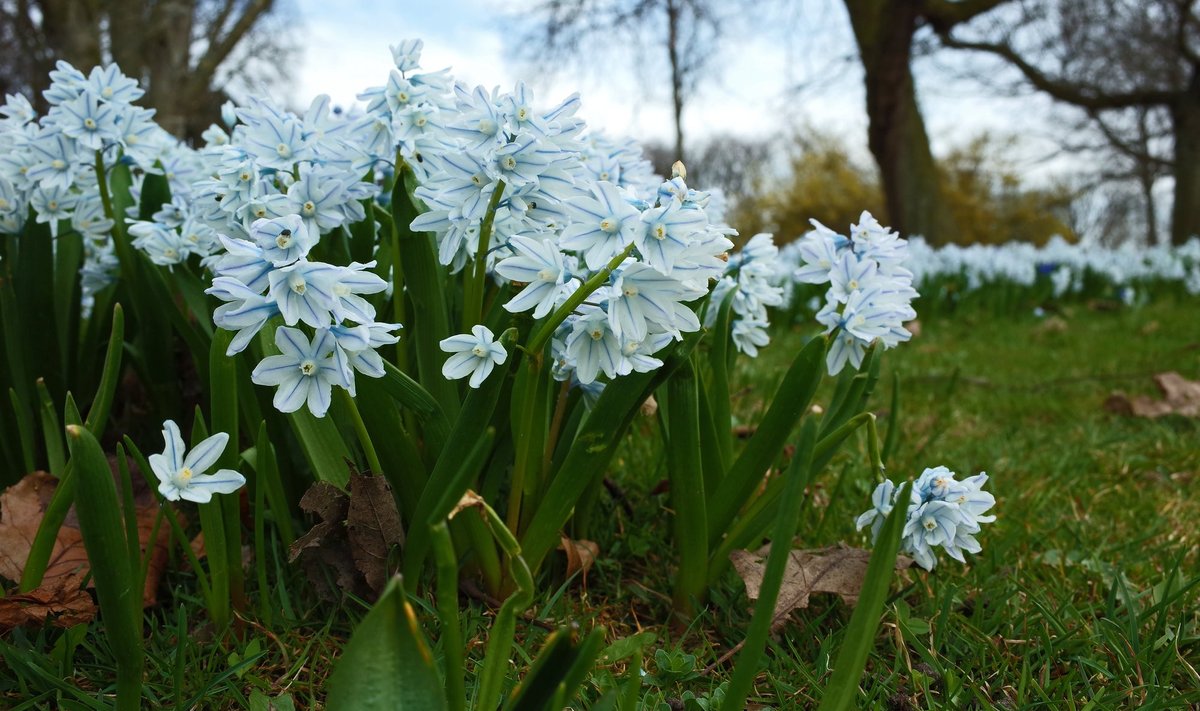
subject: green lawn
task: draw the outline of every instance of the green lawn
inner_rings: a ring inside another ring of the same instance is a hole
[[[927,321],[914,341],[888,353],[874,404],[884,431],[891,425],[892,372],[900,375],[899,434],[887,467],[893,478],[915,477],[925,467],[944,464],[964,476],[987,470],[999,518],[979,536],[985,550],[965,567],[943,556],[935,572],[913,571],[894,588],[863,683],[863,708],[1166,708],[1200,704],[1200,422],[1175,417],[1152,421],[1120,418],[1101,407],[1111,391],[1153,394],[1152,373],[1169,369],[1200,378],[1200,326],[1195,302],[1161,303],[1135,311],[1091,311],[1081,305],[1061,314],[1067,328],[1049,328],[1033,317],[997,319],[978,312]],[[596,492],[590,528],[575,535],[596,540],[602,553],[586,580],[562,584],[563,563],[540,581],[541,596],[532,608],[540,622],[572,620],[608,626],[611,640],[643,631],[646,678],[641,692],[645,709],[685,708],[680,699],[707,694],[729,675],[729,662],[715,663],[742,639],[751,609],[736,575],[728,573],[697,620],[670,622],[668,497],[658,487],[666,475],[654,417],[637,421],[605,489]],[[148,616],[147,690],[157,707],[250,708],[252,695],[289,693],[298,709],[317,704],[339,647],[366,606],[360,601],[322,602],[277,544],[271,550],[273,623],[245,622],[242,641],[215,643],[190,574],[177,570],[167,576],[160,606]],[[72,631],[16,631],[1,642],[0,705],[6,708],[93,708],[91,698],[112,679],[112,661],[98,626]],[[757,681],[751,702],[780,709],[809,708],[818,702],[850,610],[829,596],[816,596],[768,646],[768,661]],[[864,544],[852,525],[874,486],[861,447],[846,447],[810,490],[798,545]],[[748,425],[802,341],[802,332],[781,329],[758,361],[744,361],[735,388],[734,409]],[[585,687],[585,708],[612,708],[608,690],[629,678],[629,658],[604,663]],[[470,657],[480,659],[492,610],[485,601],[464,601]],[[546,632],[534,621],[518,624],[518,667],[534,655]],[[421,599],[426,619],[435,627],[432,601]]]

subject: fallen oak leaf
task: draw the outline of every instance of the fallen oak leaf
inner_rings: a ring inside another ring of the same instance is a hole
[[[14,628],[24,626],[41,626],[49,622],[64,628],[91,621],[96,615],[97,609],[91,594],[81,587],[83,575],[57,576],[29,593],[11,594],[0,599],[0,631],[6,632]]]
[[[366,593],[365,586],[360,582],[350,551],[345,524],[349,506],[349,496],[329,482],[315,482],[300,499],[300,509],[321,519],[305,533],[297,538],[289,548],[289,564],[299,560],[307,576],[321,598],[327,600],[336,600],[340,596],[329,584],[322,566],[329,566],[335,570],[335,583],[338,588],[360,596]]]
[[[792,611],[808,607],[810,596],[815,593],[830,593],[839,595],[848,606],[856,605],[862,587],[871,553],[866,550],[840,545],[820,549],[790,551],[772,619],[772,629],[778,631]],[[771,548],[769,544],[755,552],[736,550],[730,554],[730,559],[746,587],[747,595],[754,602],[759,596],[767,558]],[[896,562],[896,570],[904,570],[912,565],[912,560],[900,555]]]
[[[350,492],[347,516],[347,531],[350,548],[356,566],[370,588],[377,594],[381,593],[391,576],[388,564],[389,556],[393,548],[404,544],[404,534],[399,513],[389,483],[381,476],[351,474],[349,483]]]
[[[15,581],[21,580],[34,538],[56,489],[59,480],[45,472],[39,471],[27,475],[0,494],[0,577]],[[165,522],[158,522],[160,504],[156,495],[140,475],[131,477],[133,485],[135,516],[141,554],[145,556],[152,535],[156,536],[151,552],[143,592],[143,607],[155,605],[158,583],[168,559],[171,532]],[[43,578],[42,587],[53,590],[65,589],[56,581],[66,578],[82,579],[88,571],[88,560],[77,518],[72,507],[57,533]],[[184,516],[176,514],[182,523]]]
[[[340,596],[329,583],[324,567],[329,566],[335,571],[334,584],[343,591],[369,599],[375,599],[390,579],[388,561],[392,548],[403,543],[404,537],[399,514],[389,485],[382,477],[351,472],[348,493],[327,482],[316,482],[306,491],[300,502],[300,508],[320,519],[289,548],[289,562],[300,561],[307,576],[323,599],[334,600]]]
[[[1104,402],[1104,409],[1119,415],[1149,418],[1156,418],[1172,414],[1189,417],[1200,417],[1200,382],[1188,380],[1177,372],[1171,371],[1154,375],[1154,380],[1163,396],[1162,400],[1144,396],[1138,396],[1131,398],[1121,391],[1113,392]]]

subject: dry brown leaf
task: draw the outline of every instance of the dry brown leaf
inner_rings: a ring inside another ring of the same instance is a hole
[[[57,479],[45,472],[33,472],[0,494],[0,577],[13,581],[20,580],[33,540],[58,483]],[[75,610],[82,610],[81,603],[73,591],[88,571],[88,560],[77,518],[72,507],[59,530],[55,540],[41,586],[28,594],[29,598],[42,600],[42,604],[52,605],[56,602]],[[144,556],[160,509],[157,497],[141,476],[134,472],[133,481],[136,520],[141,550]],[[143,591],[143,605],[155,605],[158,583],[168,558],[170,528],[162,522],[157,530]],[[53,593],[68,596],[58,600],[47,597]]]
[[[922,332],[922,323],[918,320],[915,319],[904,324],[904,328],[909,331],[912,337],[916,338],[920,336]]]
[[[808,607],[810,595],[816,593],[830,593],[839,595],[848,606],[856,605],[871,555],[869,551],[841,545],[815,550],[791,550],[786,566],[772,621],[772,630],[782,626],[791,612]],[[755,552],[736,550],[730,554],[731,561],[745,584],[748,596],[753,602],[758,599],[770,548],[769,544]],[[897,571],[911,567],[912,560],[899,555],[896,565]]]
[[[650,418],[656,416],[658,409],[658,404],[653,395],[649,395],[642,403],[639,409],[640,414],[644,417]]]
[[[1055,334],[1067,331],[1069,327],[1067,321],[1061,317],[1057,316],[1050,316],[1046,318],[1033,329],[1035,335]]]
[[[1154,380],[1164,398],[1160,399],[1143,396],[1129,397],[1121,392],[1115,392],[1104,402],[1105,409],[1116,414],[1149,418],[1156,418],[1172,414],[1190,417],[1200,417],[1200,382],[1188,380],[1177,372],[1172,371],[1155,375]]]
[[[400,518],[390,486],[382,476],[364,475],[352,473],[350,479],[350,493],[347,520],[348,539],[357,569],[362,573],[367,584],[374,592],[381,593],[389,579],[388,560],[392,548],[404,544],[404,534]]]
[[[387,561],[390,548],[403,542],[401,523],[390,488],[382,477],[355,474],[351,475],[349,495],[327,482],[314,483],[300,500],[301,509],[315,516],[320,520],[293,543],[289,551],[289,562],[300,561],[308,577],[322,598],[332,600],[339,598],[337,590],[330,586],[325,570],[326,566],[333,568],[335,588],[369,599],[375,599],[388,581]]]
[[[564,536],[560,536],[560,544],[559,549],[565,552],[567,559],[567,577],[569,578],[579,571],[583,583],[586,588],[586,581],[587,575],[599,555],[599,547],[595,542],[588,540],[573,540]]]
[[[296,539],[289,548],[289,562],[295,563],[298,559],[321,599],[336,600],[339,596],[337,591],[329,585],[324,569],[326,565],[334,569],[336,587],[361,596],[366,592],[354,566],[345,527],[349,504],[349,497],[335,486],[327,482],[315,482],[300,499],[300,509],[314,515],[320,520],[305,533]]]
[[[32,592],[21,594],[12,594],[0,599],[0,631],[6,632],[20,626],[39,626],[51,622],[63,628],[91,621],[95,617],[97,610],[91,594],[80,586],[83,576],[71,575],[54,577]]]
[[[485,500],[472,490],[468,489],[463,495],[460,500],[451,511],[448,518],[452,519],[461,512],[469,508],[483,507]]]

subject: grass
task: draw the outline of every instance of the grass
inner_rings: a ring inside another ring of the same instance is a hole
[[[893,478],[914,477],[925,467],[943,463],[963,476],[987,470],[1000,518],[980,535],[985,550],[964,566],[944,558],[934,573],[914,572],[894,588],[862,684],[862,708],[1047,708],[1052,709],[1183,708],[1200,704],[1200,505],[1200,423],[1182,418],[1126,419],[1101,407],[1110,391],[1153,394],[1152,373],[1169,370],[1200,376],[1200,332],[1195,329],[1195,302],[1170,301],[1135,310],[1095,311],[1079,306],[1060,314],[1065,330],[1029,316],[996,318],[977,311],[927,321],[915,340],[888,354],[875,405],[886,431],[893,371],[900,375],[899,436],[887,466]],[[639,695],[644,709],[705,708],[687,699],[711,695],[729,675],[729,664],[718,660],[744,636],[751,610],[739,580],[729,572],[691,624],[669,622],[670,517],[660,483],[667,475],[653,418],[636,421],[611,474],[620,497],[599,491],[590,529],[573,532],[598,542],[602,557],[583,580],[562,581],[563,563],[541,582],[541,595],[532,608],[539,621],[606,625],[611,641],[641,633],[635,640],[616,643],[586,686],[582,708],[613,708],[616,688],[633,678],[630,660],[645,656]],[[276,620],[268,627],[247,619],[241,639],[213,640],[189,573],[170,573],[160,606],[147,615],[148,700],[155,708],[268,708],[262,698],[288,694],[298,709],[318,706],[337,651],[367,606],[360,601],[321,602],[277,543],[268,561]],[[105,641],[95,625],[74,630],[16,631],[1,641],[0,707],[91,709],[114,675]],[[820,595],[771,641],[750,702],[780,709],[815,707],[828,678],[850,610],[837,600]],[[874,486],[861,453],[850,447],[813,483],[798,543],[811,548],[837,542],[864,543],[851,524]],[[780,330],[773,345],[738,374],[734,409],[749,425],[802,340],[801,334]],[[492,608],[464,600],[464,632],[472,665],[480,659]],[[537,623],[518,624],[518,666],[532,659],[546,633]],[[418,603],[436,639],[433,602],[421,598]]]

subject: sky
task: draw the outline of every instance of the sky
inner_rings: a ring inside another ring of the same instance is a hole
[[[583,71],[550,75],[519,63],[513,56],[518,37],[511,17],[500,13],[504,4],[482,0],[358,0],[334,3],[318,0],[290,0],[302,53],[293,87],[278,99],[302,108],[317,94],[329,94],[336,105],[351,106],[360,90],[385,83],[391,64],[389,45],[414,37],[424,40],[423,70],[449,69],[463,82],[510,89],[518,79],[524,79],[548,107],[576,90],[582,95],[581,113],[589,125],[613,134],[666,143],[672,134],[668,76],[637,70],[632,62],[605,58],[607,65]],[[732,22],[712,66],[685,110],[684,127],[689,141],[724,133],[761,138],[808,125],[841,138],[860,159],[867,162],[865,98],[849,25],[839,0],[810,0],[795,5],[804,11],[784,21],[785,30],[771,29],[772,19]],[[1014,158],[1024,174],[1044,180],[1066,168],[1062,162],[1042,160],[1053,149],[1047,102],[1037,97],[999,98],[994,91],[961,77],[967,57],[942,54],[915,64],[919,97],[936,155],[963,144],[984,131],[1022,136]]]

